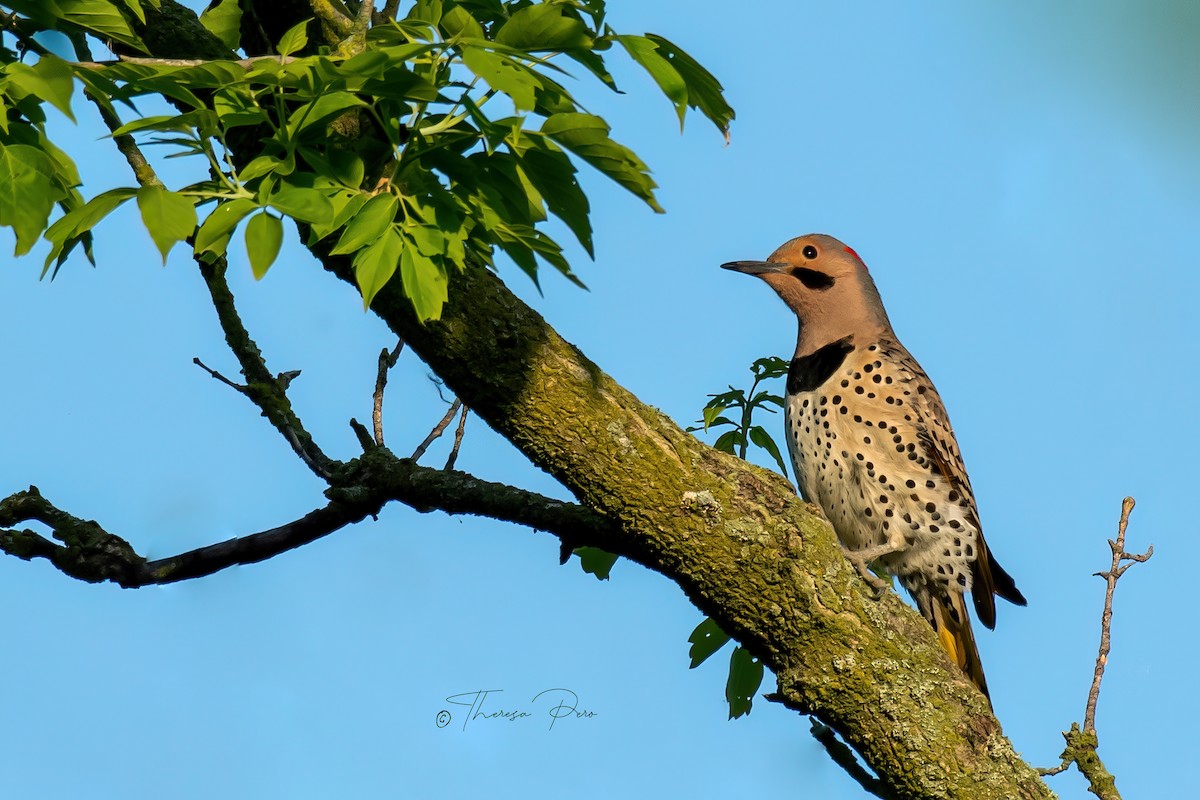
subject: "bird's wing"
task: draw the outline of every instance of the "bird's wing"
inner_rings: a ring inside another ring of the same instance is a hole
[[[1025,605],[1026,601],[1011,577],[992,557],[983,535],[973,490],[945,407],[934,385],[917,362],[900,343],[893,341],[882,344],[912,386],[910,402],[916,414],[918,441],[933,470],[940,475],[959,496],[968,523],[974,526],[977,532],[976,558],[971,562],[972,578],[972,599],[980,622],[990,628],[994,628],[996,616],[994,594],[1018,605]]]

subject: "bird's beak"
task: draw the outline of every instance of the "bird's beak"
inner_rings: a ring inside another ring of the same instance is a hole
[[[782,272],[785,266],[779,263],[759,261],[737,261],[721,264],[722,268],[751,275],[759,275]]]

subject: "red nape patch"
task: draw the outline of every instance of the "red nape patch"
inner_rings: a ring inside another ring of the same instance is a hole
[[[843,247],[846,252],[850,254],[860,261],[865,268],[866,266],[861,257],[854,249],[848,246]]]

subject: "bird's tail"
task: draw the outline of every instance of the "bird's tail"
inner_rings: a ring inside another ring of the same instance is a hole
[[[973,683],[990,699],[981,661],[977,649],[972,630],[971,623],[963,595],[955,592],[944,593],[938,592],[931,598],[932,616],[931,622],[942,646]]]

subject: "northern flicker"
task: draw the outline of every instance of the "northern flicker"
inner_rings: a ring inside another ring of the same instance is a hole
[[[980,621],[989,628],[995,627],[995,595],[1022,606],[1026,601],[1011,578],[991,556],[983,537],[973,493],[947,413],[933,383],[896,337],[867,266],[851,248],[827,235],[812,234],[787,241],[766,260],[723,263],[724,268],[760,277],[774,289],[799,319],[798,341],[787,379],[785,413],[786,436],[798,486],[804,498],[820,507],[834,529],[848,557],[865,579],[878,587],[883,583],[868,572],[868,565],[877,562],[900,581],[934,629],[943,647],[986,696],[988,692],[963,595],[969,590]]]

